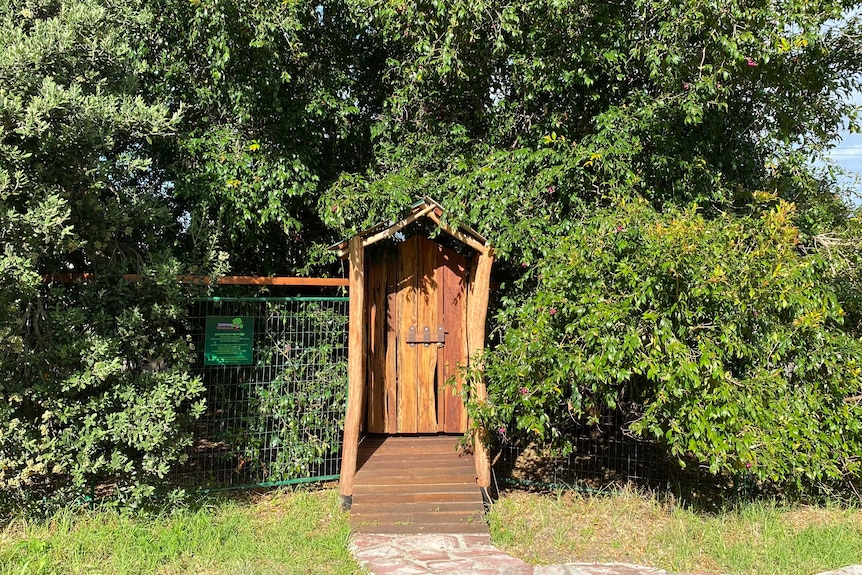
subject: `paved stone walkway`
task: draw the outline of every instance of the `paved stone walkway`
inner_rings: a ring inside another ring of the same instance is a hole
[[[435,574],[480,575],[668,575],[666,571],[636,565],[577,563],[561,565],[535,566],[528,564],[501,551],[492,545],[488,535],[441,535],[437,534],[415,535],[395,535],[357,534],[352,538],[350,549],[359,562],[374,575],[418,575]],[[862,575],[862,564],[824,573],[818,575]]]
[[[374,575],[466,574],[475,575],[664,575],[665,571],[639,566],[618,564],[608,565],[580,563],[576,564],[541,566],[530,565],[499,550],[492,545],[488,535],[367,535],[359,534],[352,537],[351,550],[359,562]]]

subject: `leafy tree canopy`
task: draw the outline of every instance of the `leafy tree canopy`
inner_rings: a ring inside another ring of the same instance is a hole
[[[857,129],[855,111],[846,100],[859,81],[859,19],[840,19],[852,2],[774,2],[714,3],[695,0],[688,2],[525,2],[514,5],[495,2],[359,3],[369,29],[379,30],[389,56],[385,78],[393,84],[374,129],[375,158],[367,173],[346,176],[325,195],[332,225],[353,222],[368,209],[396,190],[434,195],[493,239],[500,255],[529,262],[541,256],[538,237],[553,238],[566,231],[566,223],[615,196],[642,196],[658,207],[696,202],[712,212],[749,210],[753,199],[776,196],[796,202],[803,217],[833,224],[834,193],[810,167],[848,120]]]

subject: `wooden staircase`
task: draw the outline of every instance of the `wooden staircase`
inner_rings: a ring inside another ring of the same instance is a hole
[[[431,533],[489,533],[484,514],[484,502],[476,480],[476,474],[472,455],[459,453],[457,446],[460,436],[369,436],[359,446],[351,515],[351,522],[354,532],[400,534]]]

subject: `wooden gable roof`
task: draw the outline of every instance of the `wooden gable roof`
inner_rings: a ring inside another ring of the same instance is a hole
[[[418,202],[412,205],[407,215],[395,222],[382,222],[356,234],[363,239],[363,247],[368,247],[383,239],[390,238],[409,225],[425,216],[433,222],[442,230],[480,253],[486,253],[492,248],[485,238],[469,226],[462,224],[454,226],[444,220],[445,209],[437,202],[427,196]],[[336,250],[339,257],[343,258],[347,256],[349,239],[330,246],[329,250]]]

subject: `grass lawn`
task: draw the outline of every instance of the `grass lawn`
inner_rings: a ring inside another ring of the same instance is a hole
[[[184,509],[155,516],[137,516],[109,511],[66,512],[42,523],[14,521],[0,532],[0,575],[77,574],[103,574],[107,575],[146,574],[263,575],[308,573],[328,575],[362,573],[347,549],[349,530],[347,515],[339,511],[336,492],[332,490],[310,491],[299,490],[276,492],[240,500],[218,500],[198,510]]]
[[[754,503],[717,514],[702,514],[631,491],[591,497],[569,492],[547,495],[513,491],[505,493],[493,507],[489,520],[494,544],[514,555],[537,564],[572,562],[627,562],[653,566],[673,572],[760,575],[805,575],[862,562],[862,509],[782,507],[766,503]]]
[[[627,490],[594,498],[567,492],[552,495],[507,491],[493,507],[489,518],[494,544],[514,555],[538,564],[584,561],[637,563],[659,567],[672,572],[762,575],[806,575],[862,561],[862,510],[840,508],[780,507],[760,502],[709,516]],[[346,514],[339,511],[336,491],[283,490],[241,499],[212,499],[199,509],[182,509],[157,515],[129,515],[110,510],[64,512],[45,522],[14,521],[0,531],[0,575],[47,574],[202,574],[206,575],[303,574],[353,574],[362,572],[347,550],[349,527]]]

